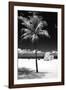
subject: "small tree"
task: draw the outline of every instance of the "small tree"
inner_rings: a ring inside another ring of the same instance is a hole
[[[22,39],[25,39],[25,40],[29,38],[32,41],[32,43],[35,43],[36,44],[35,42],[39,39],[39,35],[45,35],[45,36],[49,37],[48,31],[47,30],[44,30],[42,29],[44,26],[47,26],[47,22],[42,20],[41,18],[40,19],[38,15],[35,14],[35,13],[33,13],[33,16],[29,16],[29,18],[23,17],[23,16],[19,16],[19,19],[22,20],[22,25],[24,25],[26,27],[21,29],[22,31],[24,31],[24,34],[21,35],[21,37]],[[36,55],[36,72],[38,72],[38,63],[37,63],[37,48],[35,47],[36,51],[35,51],[35,55]],[[36,46],[36,45],[35,46]]]

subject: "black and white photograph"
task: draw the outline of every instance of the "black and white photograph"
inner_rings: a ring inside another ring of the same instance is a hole
[[[11,4],[13,8],[11,8],[11,14],[10,21],[11,19],[10,28],[11,35],[10,39],[12,37],[13,42],[12,46],[13,45],[11,54],[13,58],[12,58],[13,60],[10,59],[10,64],[8,65],[14,65],[12,66],[14,67],[10,66],[10,72],[12,72],[10,76],[10,79],[12,79],[11,86],[12,87],[19,87],[19,84],[22,88],[24,84],[26,87],[35,86],[42,86],[47,85],[45,86],[52,85],[62,85],[64,81],[64,74],[61,74],[65,72],[63,71],[62,71],[64,66],[63,63],[64,63],[63,56],[64,56],[62,52],[64,52],[64,46],[63,48],[64,41],[62,42],[64,34],[63,30],[63,17],[62,19],[63,13],[62,15],[63,10],[63,6],[61,5],[54,6],[49,4],[49,6],[47,5],[46,4],[44,8],[44,4],[35,4],[33,3],[31,7],[30,3],[25,3],[27,4],[23,3],[22,4],[17,2],[18,3],[13,3]],[[13,32],[13,36],[11,30],[15,30]],[[12,13],[13,11],[13,15]],[[12,20],[11,18],[12,16]],[[11,25],[12,23],[12,27]],[[12,44],[12,41],[11,42]]]
[[[57,41],[57,13],[55,12],[47,12],[31,11],[24,11],[18,10],[18,79],[32,79],[49,78],[56,78],[57,76],[57,70],[58,58]]]

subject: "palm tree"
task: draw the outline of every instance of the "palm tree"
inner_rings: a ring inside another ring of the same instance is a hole
[[[22,25],[24,25],[26,27],[21,29],[23,31],[25,32],[21,36],[22,39],[25,39],[25,40],[29,38],[32,41],[32,43],[36,42],[39,39],[39,35],[45,35],[46,36],[49,37],[49,35],[47,30],[43,30],[43,28],[44,26],[47,26],[47,22],[42,20],[42,18],[39,18],[39,16],[35,14],[34,12],[32,16],[30,16],[28,18],[26,18],[22,16],[19,16],[19,19],[22,20]],[[36,55],[36,72],[38,72],[38,63],[37,63],[37,50],[36,47],[35,48],[36,49],[35,54]],[[35,45],[36,46],[36,45]]]

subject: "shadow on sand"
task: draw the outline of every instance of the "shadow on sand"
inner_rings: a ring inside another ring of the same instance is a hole
[[[33,70],[31,70],[28,68],[19,68],[18,71],[18,79],[35,79],[40,78],[38,79],[45,77],[45,75],[49,72],[38,72],[38,73]]]

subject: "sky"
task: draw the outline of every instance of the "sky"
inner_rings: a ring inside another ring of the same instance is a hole
[[[47,22],[48,26],[46,28],[50,36],[50,38],[48,38],[44,36],[39,36],[39,40],[37,40],[36,45],[36,46],[38,50],[46,51],[57,50],[57,13],[55,12],[43,12],[39,11],[41,12],[37,11],[23,11],[19,10],[18,12],[18,16],[22,16],[21,15],[24,17],[32,16],[32,13],[35,12],[36,12],[37,15],[43,18],[43,20],[45,20]],[[32,43],[31,40],[27,39],[29,40],[22,40],[21,37],[22,33],[21,32],[21,28],[23,28],[22,24],[21,26],[22,21],[18,19],[18,48],[25,49],[29,49],[34,50],[35,48],[35,44]]]

